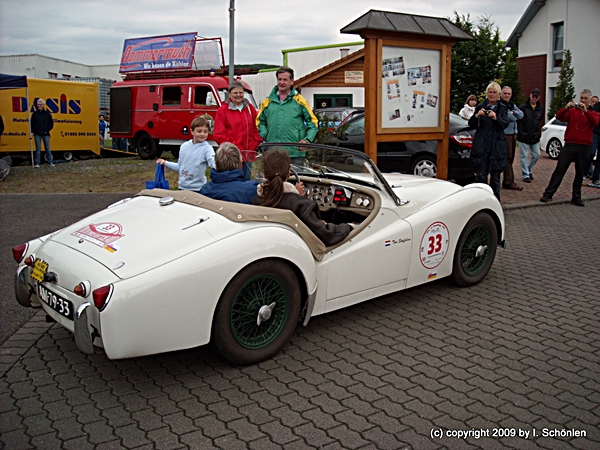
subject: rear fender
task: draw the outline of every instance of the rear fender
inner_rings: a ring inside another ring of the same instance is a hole
[[[257,261],[269,258],[279,259],[292,265],[299,275],[300,284],[305,286],[307,292],[314,292],[316,285],[316,261],[303,240],[293,231],[282,225],[266,226],[262,225],[221,240],[160,267],[114,283],[111,300],[100,314],[100,326],[103,345],[109,359],[128,358],[195,347],[206,344],[210,341],[213,315],[222,292],[234,276],[245,267]]]

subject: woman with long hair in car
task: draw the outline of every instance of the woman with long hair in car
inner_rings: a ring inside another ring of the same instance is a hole
[[[318,204],[306,198],[303,184],[300,182],[295,186],[288,182],[290,174],[290,159],[289,154],[286,150],[271,149],[260,158],[263,172],[266,182],[260,184],[257,189],[257,193],[252,204],[291,210],[302,222],[306,224],[317,237],[327,246],[334,245],[344,240],[353,228],[351,224],[345,223],[340,224],[326,223],[321,219]]]

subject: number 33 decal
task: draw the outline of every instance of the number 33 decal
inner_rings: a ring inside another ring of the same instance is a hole
[[[437,222],[430,225],[425,232],[421,240],[420,248],[420,260],[423,266],[428,269],[432,269],[438,266],[444,260],[449,248],[449,231],[445,224],[440,222]]]

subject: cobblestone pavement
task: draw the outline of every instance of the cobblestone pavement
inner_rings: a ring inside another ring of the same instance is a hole
[[[600,254],[598,231],[600,200],[594,200],[581,209],[567,203],[506,211],[508,249],[500,249],[490,275],[479,285],[461,290],[444,279],[312,319],[307,328],[300,327],[284,351],[269,361],[246,367],[232,366],[212,354],[208,347],[126,360],[110,361],[101,353],[86,356],[77,349],[72,335],[59,326],[47,324],[39,312],[0,347],[0,448],[5,449],[246,449],[478,449],[600,449],[600,361],[598,271],[594,264]]]
[[[501,202],[504,207],[519,207],[525,204],[531,204],[536,205],[541,204],[539,200],[548,184],[551,176],[556,166],[557,161],[551,159],[543,150],[533,170],[534,174],[534,180],[530,183],[526,183],[522,182],[522,178],[519,157],[519,150],[517,147],[517,155],[514,162],[513,167],[516,182],[519,186],[523,187],[523,191],[516,191],[501,189]],[[554,202],[561,201],[570,201],[575,170],[573,163],[566,174],[559,188],[554,196]],[[600,198],[600,189],[591,187],[588,187],[587,184],[582,186],[582,196],[584,200],[591,199]]]

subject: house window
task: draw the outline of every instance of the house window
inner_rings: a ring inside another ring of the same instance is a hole
[[[352,107],[352,95],[350,94],[345,95],[335,94],[320,94],[318,95],[314,95],[313,100],[313,104],[315,109],[327,108],[332,107]]]
[[[561,67],[563,61],[564,41],[564,22],[560,22],[552,25],[553,29],[553,37],[552,68],[557,69]]]
[[[67,74],[62,74],[62,77],[67,80],[70,80],[71,79],[71,75]]]
[[[58,74],[53,72],[48,72],[48,78],[52,79],[56,79],[58,78]]]

